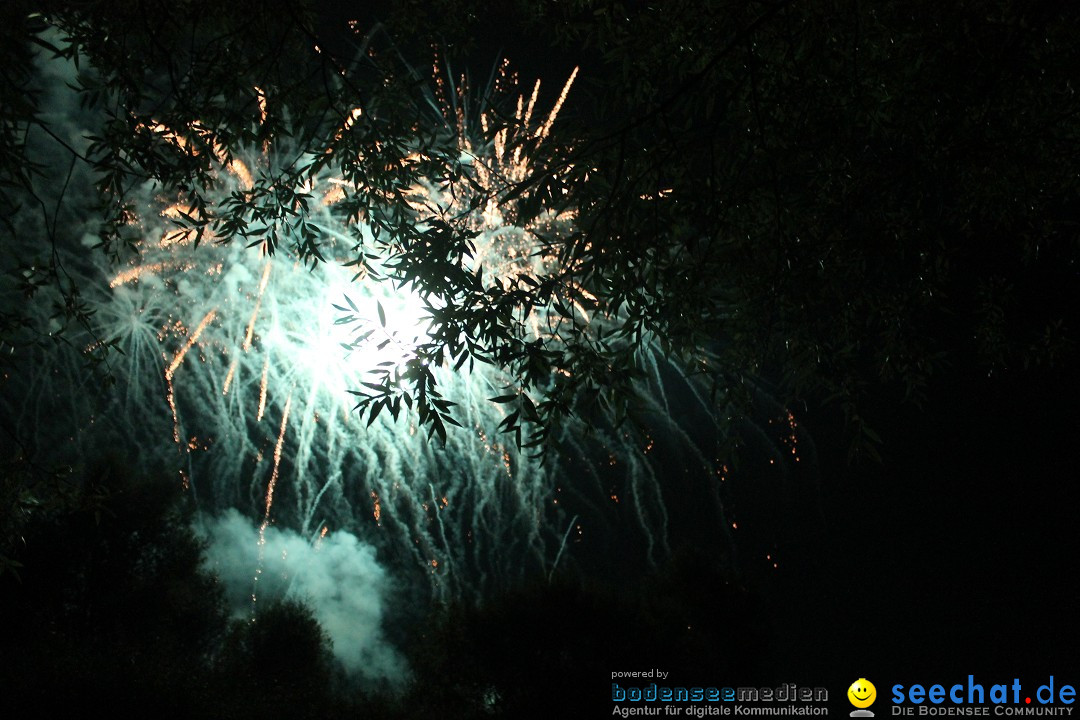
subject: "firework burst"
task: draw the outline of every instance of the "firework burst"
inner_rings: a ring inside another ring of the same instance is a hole
[[[198,126],[180,131],[157,124],[146,129],[178,151],[209,154],[217,167],[219,207],[190,207],[154,191],[144,202],[137,253],[124,268],[109,272],[108,294],[98,300],[106,333],[123,351],[125,393],[113,415],[136,421],[144,443],[159,447],[171,440],[184,480],[207,508],[239,507],[259,524],[261,534],[275,522],[313,537],[331,528],[358,532],[428,577],[436,597],[468,595],[537,572],[550,572],[572,538],[581,538],[593,516],[582,505],[614,505],[609,479],[593,474],[590,490],[555,481],[567,469],[557,460],[541,465],[498,432],[509,410],[489,401],[512,382],[491,364],[432,368],[456,423],[443,443],[434,442],[409,412],[356,415],[351,391],[371,384],[373,377],[396,378],[424,360],[418,352],[443,299],[399,281],[389,259],[368,253],[361,265],[350,260],[376,230],[341,211],[358,189],[327,168],[305,175],[293,192],[306,203],[305,223],[319,235],[322,262],[307,262],[287,234],[271,239],[271,226],[252,223],[246,230],[256,241],[217,243],[216,225],[202,220],[225,215],[224,206],[246,200],[268,177],[281,175],[272,162],[284,153],[271,145],[229,155]],[[467,229],[466,269],[488,287],[549,274],[558,261],[543,243],[572,231],[573,212],[543,212],[523,226],[503,198],[529,175],[529,154],[546,138],[572,82],[571,75],[551,113],[534,119],[537,91],[518,101],[510,125],[485,112],[470,118],[459,101],[443,107],[466,178],[454,184],[419,181],[404,192],[420,228],[453,216]],[[666,520],[662,499],[645,464],[619,458],[631,468],[634,512],[653,552],[660,552]],[[565,318],[540,306],[520,311],[521,332],[529,339],[556,337]],[[605,457],[638,452],[626,433],[597,430],[590,441],[607,446]],[[592,322],[586,289],[576,285],[572,304],[582,327]],[[565,428],[563,442],[587,459],[583,425]],[[330,140],[339,140],[364,113],[352,111]],[[507,81],[505,64],[500,70],[499,90]],[[450,91],[463,101],[463,88]]]
[[[523,95],[504,62],[475,112],[466,85],[434,78],[439,146],[384,148],[377,139],[358,149],[346,141],[365,128],[368,110],[345,111],[322,145],[305,143],[303,150],[262,134],[228,148],[198,122],[182,129],[146,121],[135,128],[147,141],[208,168],[208,188],[196,203],[191,193],[149,182],[136,192],[128,227],[138,238],[128,259],[118,266],[102,253],[79,268],[96,326],[80,348],[115,347],[109,363],[117,387],[70,395],[57,377],[79,375],[78,341],[40,364],[33,387],[21,395],[20,412],[64,414],[75,428],[64,442],[73,458],[91,456],[103,438],[119,438],[138,449],[131,462],[146,468],[171,467],[208,513],[237,508],[258,531],[249,573],[257,600],[267,534],[274,527],[292,529],[316,545],[327,533],[349,532],[374,545],[395,574],[420,578],[435,598],[477,597],[531,575],[548,576],[558,567],[610,567],[613,554],[623,563],[656,563],[669,555],[674,534],[722,550],[732,543],[723,498],[720,422],[699,389],[651,350],[643,351],[638,415],[650,429],[644,435],[589,417],[571,418],[557,427],[543,463],[511,439],[532,402],[486,347],[469,347],[470,353],[443,352],[447,346],[465,347],[469,332],[447,335],[442,311],[463,299],[438,290],[438,277],[420,283],[399,238],[387,238],[376,201],[392,196],[413,230],[410,241],[438,245],[454,227],[446,270],[472,277],[481,302],[502,312],[503,304],[489,301],[544,284],[543,302],[505,303],[520,347],[541,347],[573,337],[596,337],[619,323],[590,293],[575,265],[576,212],[553,201],[525,212],[536,157],[549,137],[577,72],[570,75],[548,113],[538,110],[539,84]],[[379,190],[359,182],[353,169],[362,153],[377,153],[411,182]],[[432,402],[446,423],[439,439],[417,413],[422,398],[399,391],[411,375],[431,376],[440,394]],[[454,171],[425,177],[417,171],[430,165]],[[259,89],[259,123],[272,99]],[[672,507],[699,520],[673,522]],[[558,366],[544,369],[554,377],[570,371]]]

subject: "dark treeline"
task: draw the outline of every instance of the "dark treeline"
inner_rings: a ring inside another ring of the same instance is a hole
[[[601,707],[603,680],[616,656],[626,668],[659,665],[681,677],[721,677],[762,673],[769,653],[768,624],[749,594],[732,584],[710,560],[686,551],[628,595],[602,582],[567,575],[530,584],[477,606],[470,603],[432,609],[422,625],[412,630],[406,654],[413,671],[393,688],[372,688],[347,675],[332,656],[331,641],[303,602],[278,599],[260,610],[255,621],[228,618],[219,581],[203,568],[203,543],[191,530],[191,498],[172,483],[129,474],[119,462],[100,462],[89,470],[67,502],[34,516],[19,537],[18,568],[0,578],[0,671],[6,687],[0,705],[16,717],[32,712],[47,715],[74,706],[131,716],[142,713],[187,717],[546,718],[569,707]]]

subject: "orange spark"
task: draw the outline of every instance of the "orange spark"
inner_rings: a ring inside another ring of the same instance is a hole
[[[250,349],[252,341],[255,322],[257,317],[269,278],[271,267],[269,260],[266,260],[264,269],[257,292],[254,308],[246,330],[245,339],[241,349],[245,352]]]
[[[174,426],[173,430],[174,442],[180,444],[179,423],[175,400],[175,395],[173,383],[173,375],[183,361],[190,348],[197,342],[200,335],[216,316],[216,308],[207,313],[191,335],[183,348],[177,352],[165,373],[165,377],[167,385],[167,400],[173,415]]]
[[[265,410],[267,394],[267,387],[269,360],[269,357],[268,355],[264,361],[264,365],[262,373],[260,388],[260,395],[256,420],[260,422]]]

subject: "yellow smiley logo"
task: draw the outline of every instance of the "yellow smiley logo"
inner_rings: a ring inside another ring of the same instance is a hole
[[[864,678],[860,678],[849,687],[847,694],[849,700],[854,707],[859,708],[866,708],[873,704],[876,698],[876,689],[874,685]]]

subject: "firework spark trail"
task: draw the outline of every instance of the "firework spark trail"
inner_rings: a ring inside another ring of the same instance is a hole
[[[267,486],[265,498],[265,510],[258,531],[258,555],[251,596],[252,606],[252,619],[255,615],[255,604],[257,600],[258,582],[264,568],[264,555],[266,543],[266,531],[270,523],[275,491],[279,475],[283,446],[291,408],[292,396],[290,392],[285,404],[277,440],[273,455],[273,464],[271,476]]]
[[[252,341],[254,334],[255,325],[269,278],[272,267],[270,261],[265,261],[265,267],[261,277],[256,295],[256,299],[248,325],[243,344],[241,348],[244,353],[250,350]]]
[[[165,262],[157,263],[133,267],[119,273],[110,281],[109,286],[113,288],[138,280],[141,276],[160,273],[167,267]]]
[[[567,97],[579,71],[579,67],[575,67],[564,86],[555,105],[544,122],[536,132],[535,137],[539,139],[545,139],[549,134],[550,130],[558,115]],[[530,101],[530,111],[532,107],[532,103]]]
[[[292,397],[291,392],[285,403],[279,432],[273,455],[273,468],[270,480],[267,486],[265,512],[259,532],[264,533],[266,527],[269,523],[273,502],[274,492],[279,475],[283,445],[291,407]]]
[[[167,385],[167,402],[172,412],[173,422],[173,438],[175,443],[180,444],[180,424],[175,401],[175,390],[173,382],[174,375],[188,353],[198,340],[205,329],[216,317],[217,311],[212,309],[202,319],[181,350],[177,352],[165,373],[165,378]]]
[[[556,569],[566,547],[568,539],[578,520],[579,516],[575,515],[571,520],[567,527],[566,531],[560,544],[559,549],[552,563],[551,568],[548,574],[548,580],[550,581]]]
[[[256,415],[256,421],[260,421],[265,411],[267,394],[267,381],[269,370],[270,357],[266,356],[264,360],[263,369],[259,389],[259,400]]]

